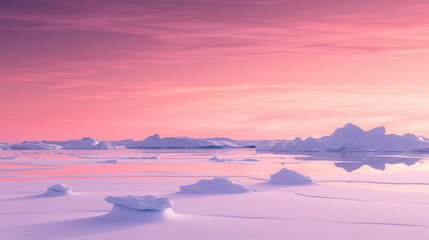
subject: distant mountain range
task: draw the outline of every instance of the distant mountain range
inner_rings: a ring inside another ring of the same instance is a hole
[[[314,138],[310,137],[304,140],[300,138],[296,138],[292,140],[236,140],[228,138],[204,138],[170,137],[162,138],[157,134],[149,137],[141,141],[136,141],[129,139],[118,141],[99,141],[93,138],[87,137],[81,139],[64,141],[26,141],[21,143],[15,144],[0,143],[0,149],[26,150],[61,149],[112,149],[116,147],[137,148],[181,149],[213,149],[236,148],[257,148],[262,151],[287,152],[291,153],[308,152],[398,152],[407,151],[424,152],[429,151],[429,139],[422,136],[417,136],[413,134],[398,135],[392,134],[386,134],[385,127],[379,127],[366,131],[355,125],[350,123],[336,130],[331,135],[318,138]]]

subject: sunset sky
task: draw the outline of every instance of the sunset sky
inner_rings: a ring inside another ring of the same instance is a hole
[[[213,137],[218,136],[242,139],[287,139],[297,137],[318,137],[329,134],[336,128],[351,121],[365,129],[385,125],[388,132],[402,134],[409,132],[429,136],[429,1],[407,0],[145,0],[1,0],[0,8],[0,142],[16,142],[24,140],[61,140],[89,136],[107,140],[129,138],[142,139],[155,133],[165,136]]]

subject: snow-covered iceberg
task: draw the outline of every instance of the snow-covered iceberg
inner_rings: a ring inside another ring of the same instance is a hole
[[[188,185],[180,186],[180,193],[201,194],[220,194],[237,193],[241,193],[250,192],[247,188],[235,183],[229,179],[224,177],[217,177],[211,180],[203,179],[192,185]]]
[[[10,144],[6,143],[1,143],[0,141],[0,150],[9,150],[10,148]]]
[[[44,140],[40,142],[46,144],[52,144],[60,146],[64,149],[112,149],[114,148],[109,142],[105,141],[100,141],[96,139],[89,137],[85,137],[81,139],[80,139],[64,141],[48,141]]]
[[[155,155],[157,156],[149,156],[141,157],[141,159],[149,159],[158,160],[159,159],[159,155]]]
[[[250,158],[246,159],[244,159],[241,161],[248,162],[258,162],[261,160]]]
[[[109,196],[105,198],[106,201],[113,204],[137,210],[163,210],[171,208],[173,206],[173,202],[168,198],[163,198],[165,197],[158,198],[152,195],[140,196],[136,196],[130,195],[128,196]]]
[[[116,160],[107,160],[105,161],[99,162],[102,163],[111,164],[115,164],[119,162]]]
[[[85,138],[75,140],[61,141],[45,141],[47,140],[39,141],[26,141],[21,143],[15,144],[11,144],[9,147],[14,150],[40,150],[65,149],[113,149],[112,145],[106,141],[99,141],[96,139],[88,137],[83,137]]]
[[[13,150],[48,150],[61,149],[61,146],[53,144],[48,144],[35,141],[29,142],[25,141],[27,142],[17,143],[19,144],[13,144],[8,147]]]
[[[275,184],[294,185],[298,185],[309,184],[313,182],[312,178],[310,177],[295,171],[284,168],[283,168],[278,172],[276,173],[271,175],[270,178],[269,183]]]
[[[399,135],[391,134],[386,134],[386,131],[384,127],[378,127],[368,131],[363,130],[357,126],[349,123],[342,128],[340,128],[330,135],[316,139],[310,137],[304,140],[297,138],[293,140],[287,140],[279,142],[269,149],[272,151],[291,152],[355,152],[378,151],[413,151],[415,150],[429,148],[429,141],[423,137],[418,137],[412,134]]]
[[[179,149],[194,149],[198,148],[209,149],[235,148],[254,148],[258,146],[251,144],[252,141],[245,141],[235,140],[228,138],[199,138],[177,137],[168,137],[162,138],[157,134],[149,137],[142,141],[120,142],[129,148],[156,148]]]
[[[223,162],[232,161],[232,159],[220,158],[216,157],[218,156],[214,156],[210,158],[211,161],[218,162]]]
[[[58,183],[60,184],[56,184],[48,188],[46,192],[39,196],[50,197],[61,196],[70,194],[72,191],[72,187],[69,185],[62,183]]]

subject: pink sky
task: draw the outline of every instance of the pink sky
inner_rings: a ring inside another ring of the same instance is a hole
[[[220,136],[241,139],[283,139],[325,135],[348,122],[352,122],[366,129],[382,125],[387,127],[388,132],[401,134],[411,132],[429,137],[429,1],[413,0],[218,0],[115,1],[111,0],[76,1],[46,0],[12,1],[0,1],[0,141],[12,141],[50,139],[68,139],[90,136],[109,140],[127,138],[142,139],[155,133],[165,136],[211,137]]]

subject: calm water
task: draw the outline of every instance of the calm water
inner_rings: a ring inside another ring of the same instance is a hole
[[[255,178],[266,179],[273,173],[284,167],[298,171],[316,178],[330,176],[344,176],[356,174],[380,174],[392,172],[417,171],[429,171],[428,155],[381,155],[361,153],[335,154],[324,153],[309,155],[295,155],[264,153],[257,152],[253,149],[203,150],[162,150],[119,149],[115,150],[67,150],[45,151],[18,151],[10,150],[0,151],[0,181],[18,181],[60,179],[107,179],[172,178],[196,178],[216,176],[227,176],[235,178],[244,178],[251,179]],[[218,161],[209,159],[217,155]],[[157,155],[159,159],[149,159]]]

